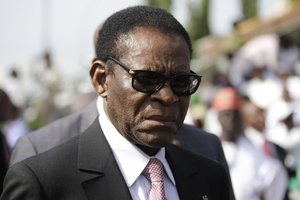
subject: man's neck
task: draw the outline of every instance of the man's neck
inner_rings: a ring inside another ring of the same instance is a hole
[[[145,153],[150,156],[153,156],[157,154],[157,152],[161,149],[157,148],[154,148],[141,145],[137,144],[135,145]]]

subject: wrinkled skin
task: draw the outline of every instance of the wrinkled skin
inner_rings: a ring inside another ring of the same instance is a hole
[[[158,149],[171,142],[176,132],[181,126],[184,120],[189,104],[189,96],[178,96],[174,94],[170,87],[168,81],[163,88],[154,94],[147,94],[139,92],[133,89],[131,85],[131,76],[117,64],[113,63],[114,73],[108,73],[107,67],[107,63],[99,62],[92,64],[91,73],[92,81],[97,91],[104,98],[104,107],[105,111],[115,127],[125,138],[136,145],[146,153],[152,155],[156,153]],[[184,39],[178,36],[171,35],[167,35],[151,28],[139,27],[130,32],[119,40],[118,45],[120,52],[118,59],[132,69],[137,70],[150,70],[162,73],[166,76],[169,76],[180,73],[189,73],[190,69],[190,53],[187,45]]]

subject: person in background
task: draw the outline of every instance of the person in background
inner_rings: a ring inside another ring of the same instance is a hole
[[[231,178],[236,199],[239,200],[251,200],[255,199],[274,200],[283,200],[286,193],[288,177],[286,171],[282,170],[282,166],[280,162],[266,156],[254,146],[244,133],[244,128],[241,111],[242,100],[237,90],[232,87],[226,87],[218,90],[216,93],[211,106],[217,111],[217,115],[221,128],[220,139],[221,139],[225,155],[229,166]]]
[[[225,200],[229,199],[229,180],[223,166],[219,163],[188,151],[171,144],[175,134],[182,125],[188,108],[190,95],[196,91],[202,78],[189,69],[192,50],[189,35],[179,22],[169,13],[159,8],[144,6],[136,6],[119,11],[107,19],[100,31],[96,47],[97,59],[91,64],[90,75],[94,88],[99,95],[97,105],[99,116],[85,132],[63,144],[48,151],[20,162],[10,167],[4,182],[4,191],[0,199],[53,199],[57,200],[62,199],[154,199],[155,194],[160,199],[186,199],[191,200],[196,199]],[[158,183],[153,180],[152,175],[159,177]]]
[[[287,152],[287,156],[285,160],[285,163],[288,169],[290,176],[295,176],[298,166],[300,166],[300,125],[299,121],[298,116],[300,112],[300,101],[296,99],[293,99],[287,87],[284,87],[282,91],[282,95],[277,99],[268,107],[267,114],[267,118],[266,135],[268,139],[282,148]]]
[[[282,148],[280,146],[273,143],[266,138],[265,131],[265,110],[255,105],[252,101],[248,99],[244,99],[244,101],[241,109],[243,122],[245,126],[244,133],[248,140],[260,151],[266,156],[270,159],[275,159],[275,162],[280,161],[281,165],[281,173],[284,174],[284,173],[288,174],[288,170],[285,166],[285,162],[287,154],[287,152]],[[287,196],[287,190],[286,195],[284,199],[288,199]],[[288,187],[284,185],[284,187]]]
[[[9,160],[9,152],[4,135],[2,133],[0,129],[0,184],[1,182],[0,189],[0,195],[1,195],[3,187],[3,181],[8,168]]]
[[[245,127],[244,131],[247,138],[260,150],[267,156],[274,157],[272,158],[278,159],[284,164],[287,153],[284,149],[268,140],[266,136],[266,114],[264,109],[258,106],[250,100],[248,99],[244,99],[243,105],[241,111],[242,109],[242,116]]]
[[[9,164],[10,154],[6,138],[2,130],[5,126],[9,118],[10,119],[11,119],[12,111],[12,104],[9,97],[5,91],[1,89],[0,90],[0,138],[0,184],[1,182],[0,189],[0,195],[2,192],[2,186],[5,174],[6,174]]]
[[[0,111],[1,109],[0,116],[0,128],[4,135],[10,151],[12,150],[16,143],[16,142],[20,136],[27,134],[30,130],[26,123],[22,118],[20,109],[12,102],[8,94],[2,89],[0,89]]]

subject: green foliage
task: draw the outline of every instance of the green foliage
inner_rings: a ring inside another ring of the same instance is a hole
[[[300,0],[289,0],[290,2],[290,3],[294,4],[295,2],[295,4],[300,3]]]
[[[246,19],[257,16],[257,2],[258,4],[257,0],[242,0],[242,6],[243,12],[245,19]]]
[[[159,7],[164,9],[170,11],[172,6],[172,0],[146,0],[147,4],[151,6]]]
[[[190,16],[188,24],[187,29],[191,37],[192,41],[194,41],[210,34],[210,31],[208,21],[208,20],[209,0],[201,0],[203,1],[198,1],[194,3],[190,3],[188,6],[188,8]]]

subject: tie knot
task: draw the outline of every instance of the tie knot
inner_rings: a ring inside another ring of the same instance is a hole
[[[157,159],[155,158],[151,159],[150,160],[145,168],[142,173],[151,183],[156,182],[163,182],[163,178],[164,172],[162,163]]]

